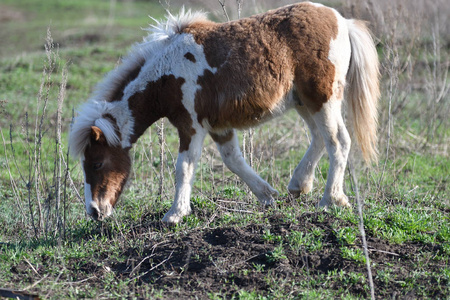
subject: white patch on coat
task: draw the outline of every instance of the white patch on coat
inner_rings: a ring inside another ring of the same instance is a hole
[[[95,204],[92,199],[92,194],[90,184],[88,184],[85,180],[84,184],[85,198],[85,203],[86,211],[88,215],[92,215],[93,211],[92,210],[92,204]]]
[[[88,215],[92,215],[93,211],[92,210],[92,204],[96,204],[93,202],[92,195],[91,186],[86,181],[86,174],[84,170],[84,157],[83,157],[79,160],[81,161],[81,165],[83,169],[83,174],[85,179],[84,184],[85,204],[86,211]]]
[[[351,47],[348,30],[347,20],[340,15],[335,9],[329,8],[334,13],[337,20],[338,28],[338,32],[336,38],[331,40],[329,53],[327,58],[332,62],[335,67],[335,77],[333,85],[333,90],[335,91],[340,88],[338,85],[345,87],[346,76],[349,68],[351,53]]]

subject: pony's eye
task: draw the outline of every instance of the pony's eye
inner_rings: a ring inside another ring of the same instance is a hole
[[[93,164],[93,169],[96,170],[100,169],[102,167],[102,163],[100,162],[96,163]]]

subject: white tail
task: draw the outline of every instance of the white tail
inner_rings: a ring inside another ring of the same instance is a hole
[[[351,106],[350,117],[352,120],[353,131],[356,136],[359,145],[362,151],[363,157],[366,162],[377,161],[378,154],[377,147],[378,104],[378,100],[380,95],[379,86],[379,62],[377,52],[369,30],[363,21],[353,20],[349,20],[348,24],[351,47],[351,57],[349,71],[347,75],[348,89],[348,99]]]

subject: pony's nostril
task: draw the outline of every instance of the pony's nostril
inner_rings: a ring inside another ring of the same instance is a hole
[[[91,207],[92,211],[91,209],[92,212],[90,216],[95,220],[99,220],[100,213],[99,212],[99,211],[97,207]]]
[[[93,202],[88,206],[87,213],[93,220],[100,221],[102,221],[108,217],[111,213],[112,207],[108,205],[104,206],[106,207],[99,208],[99,206],[94,202]]]

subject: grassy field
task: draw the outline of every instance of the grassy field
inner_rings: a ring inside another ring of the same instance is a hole
[[[370,168],[362,165],[357,149],[350,154],[358,182],[347,171],[345,188],[355,210],[333,208],[327,212],[316,210],[315,205],[322,195],[328,171],[327,157],[323,158],[317,170],[314,191],[297,199],[289,198],[286,188],[294,169],[309,145],[309,134],[303,121],[293,112],[251,131],[241,132],[240,138],[247,159],[258,172],[282,193],[273,207],[261,208],[244,184],[223,165],[212,141],[207,137],[192,196],[192,214],[176,227],[164,227],[160,220],[171,204],[174,194],[174,169],[178,144],[176,132],[167,121],[161,121],[151,127],[133,148],[133,174],[112,218],[100,224],[91,220],[84,213],[83,182],[80,164],[67,156],[67,137],[74,110],[86,100],[97,82],[120,61],[133,43],[141,41],[151,16],[161,19],[167,6],[175,13],[182,1],[105,1],[21,1],[3,0],[0,4],[0,169],[0,297],[10,289],[47,299],[75,298],[218,299],[345,299],[370,298],[370,290],[356,208],[355,185],[364,201],[364,224],[376,299],[409,298],[450,299],[450,195],[449,180],[450,110],[448,73],[450,58],[450,7],[442,0],[430,5],[425,1],[322,1],[327,5],[335,7],[347,17],[355,16],[370,21],[377,40],[382,69],[382,89],[379,136],[380,163]],[[219,1],[183,1],[186,6],[211,11],[211,19],[222,21],[226,19]],[[241,16],[289,3],[285,1],[249,1],[242,1]],[[231,19],[238,16],[237,1],[227,1],[225,7]]]

